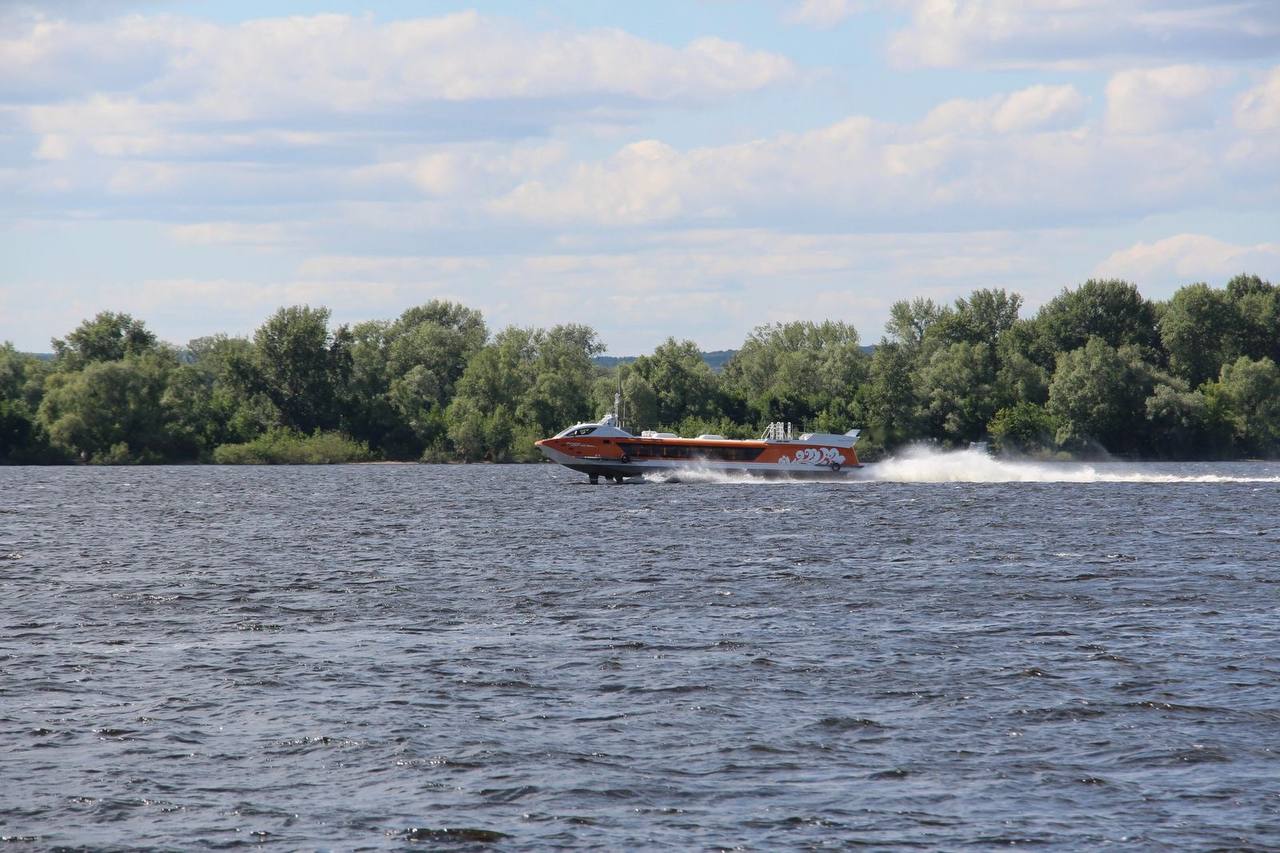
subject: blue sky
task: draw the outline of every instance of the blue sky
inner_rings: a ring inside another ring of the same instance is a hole
[[[37,352],[99,310],[129,311],[174,344],[214,332],[248,334],[281,304],[328,305],[339,323],[390,317],[434,297],[479,307],[492,327],[582,322],[597,328],[612,354],[646,353],[668,336],[693,339],[706,349],[734,348],[756,324],[799,319],[845,319],[874,343],[894,300],[921,295],[948,302],[983,286],[1023,293],[1028,311],[1091,276],[1123,276],[1157,299],[1194,280],[1220,284],[1242,270],[1280,281],[1280,3],[1269,0],[718,0],[619,4],[589,2],[320,4],[309,2],[80,2],[0,5],[0,339]]]

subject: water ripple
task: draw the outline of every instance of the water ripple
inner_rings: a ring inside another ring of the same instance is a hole
[[[17,849],[183,848],[596,849],[864,846],[876,848],[1280,848],[1275,730],[1280,721],[1280,627],[1274,609],[1280,476],[1276,465],[1046,467],[919,454],[852,481],[800,484],[712,481],[592,488],[555,466],[359,466],[323,468],[0,468],[0,571],[7,597],[0,615],[0,839]]]

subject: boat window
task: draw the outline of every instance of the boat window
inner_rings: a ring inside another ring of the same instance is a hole
[[[568,433],[568,436],[572,437],[589,435],[594,432],[597,428],[596,426],[588,426],[579,428]]]
[[[720,446],[702,447],[658,443],[619,441],[618,446],[623,454],[632,457],[683,460],[754,461],[761,455],[763,448],[751,447]]]

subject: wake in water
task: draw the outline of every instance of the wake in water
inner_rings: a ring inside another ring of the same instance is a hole
[[[986,483],[1024,482],[1067,483],[1280,483],[1280,478],[1269,470],[1256,476],[1145,471],[1141,465],[1114,463],[1089,464],[997,458],[975,449],[948,451],[916,445],[889,459],[869,465],[855,476],[861,481],[937,483],[955,482]]]
[[[992,457],[983,451],[972,449],[948,451],[924,445],[914,445],[892,457],[848,472],[843,476],[811,480],[770,479],[747,473],[730,473],[707,468],[683,469],[673,474],[645,474],[644,481],[652,483],[675,482],[725,484],[804,484],[840,482],[853,483],[877,482],[894,483],[1172,483],[1280,483],[1280,474],[1275,466],[1262,463],[1253,466],[1258,473],[1200,473],[1183,470],[1187,465],[1112,463],[1092,464]]]

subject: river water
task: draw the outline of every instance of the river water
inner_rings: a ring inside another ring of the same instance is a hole
[[[752,483],[709,477],[693,482],[587,486],[584,476],[553,466],[0,468],[0,835],[4,849],[135,848],[401,849],[406,847],[771,849],[829,845],[971,850],[1027,843],[1049,849],[1280,848],[1280,465],[1038,465],[924,452],[859,472],[846,483]]]

